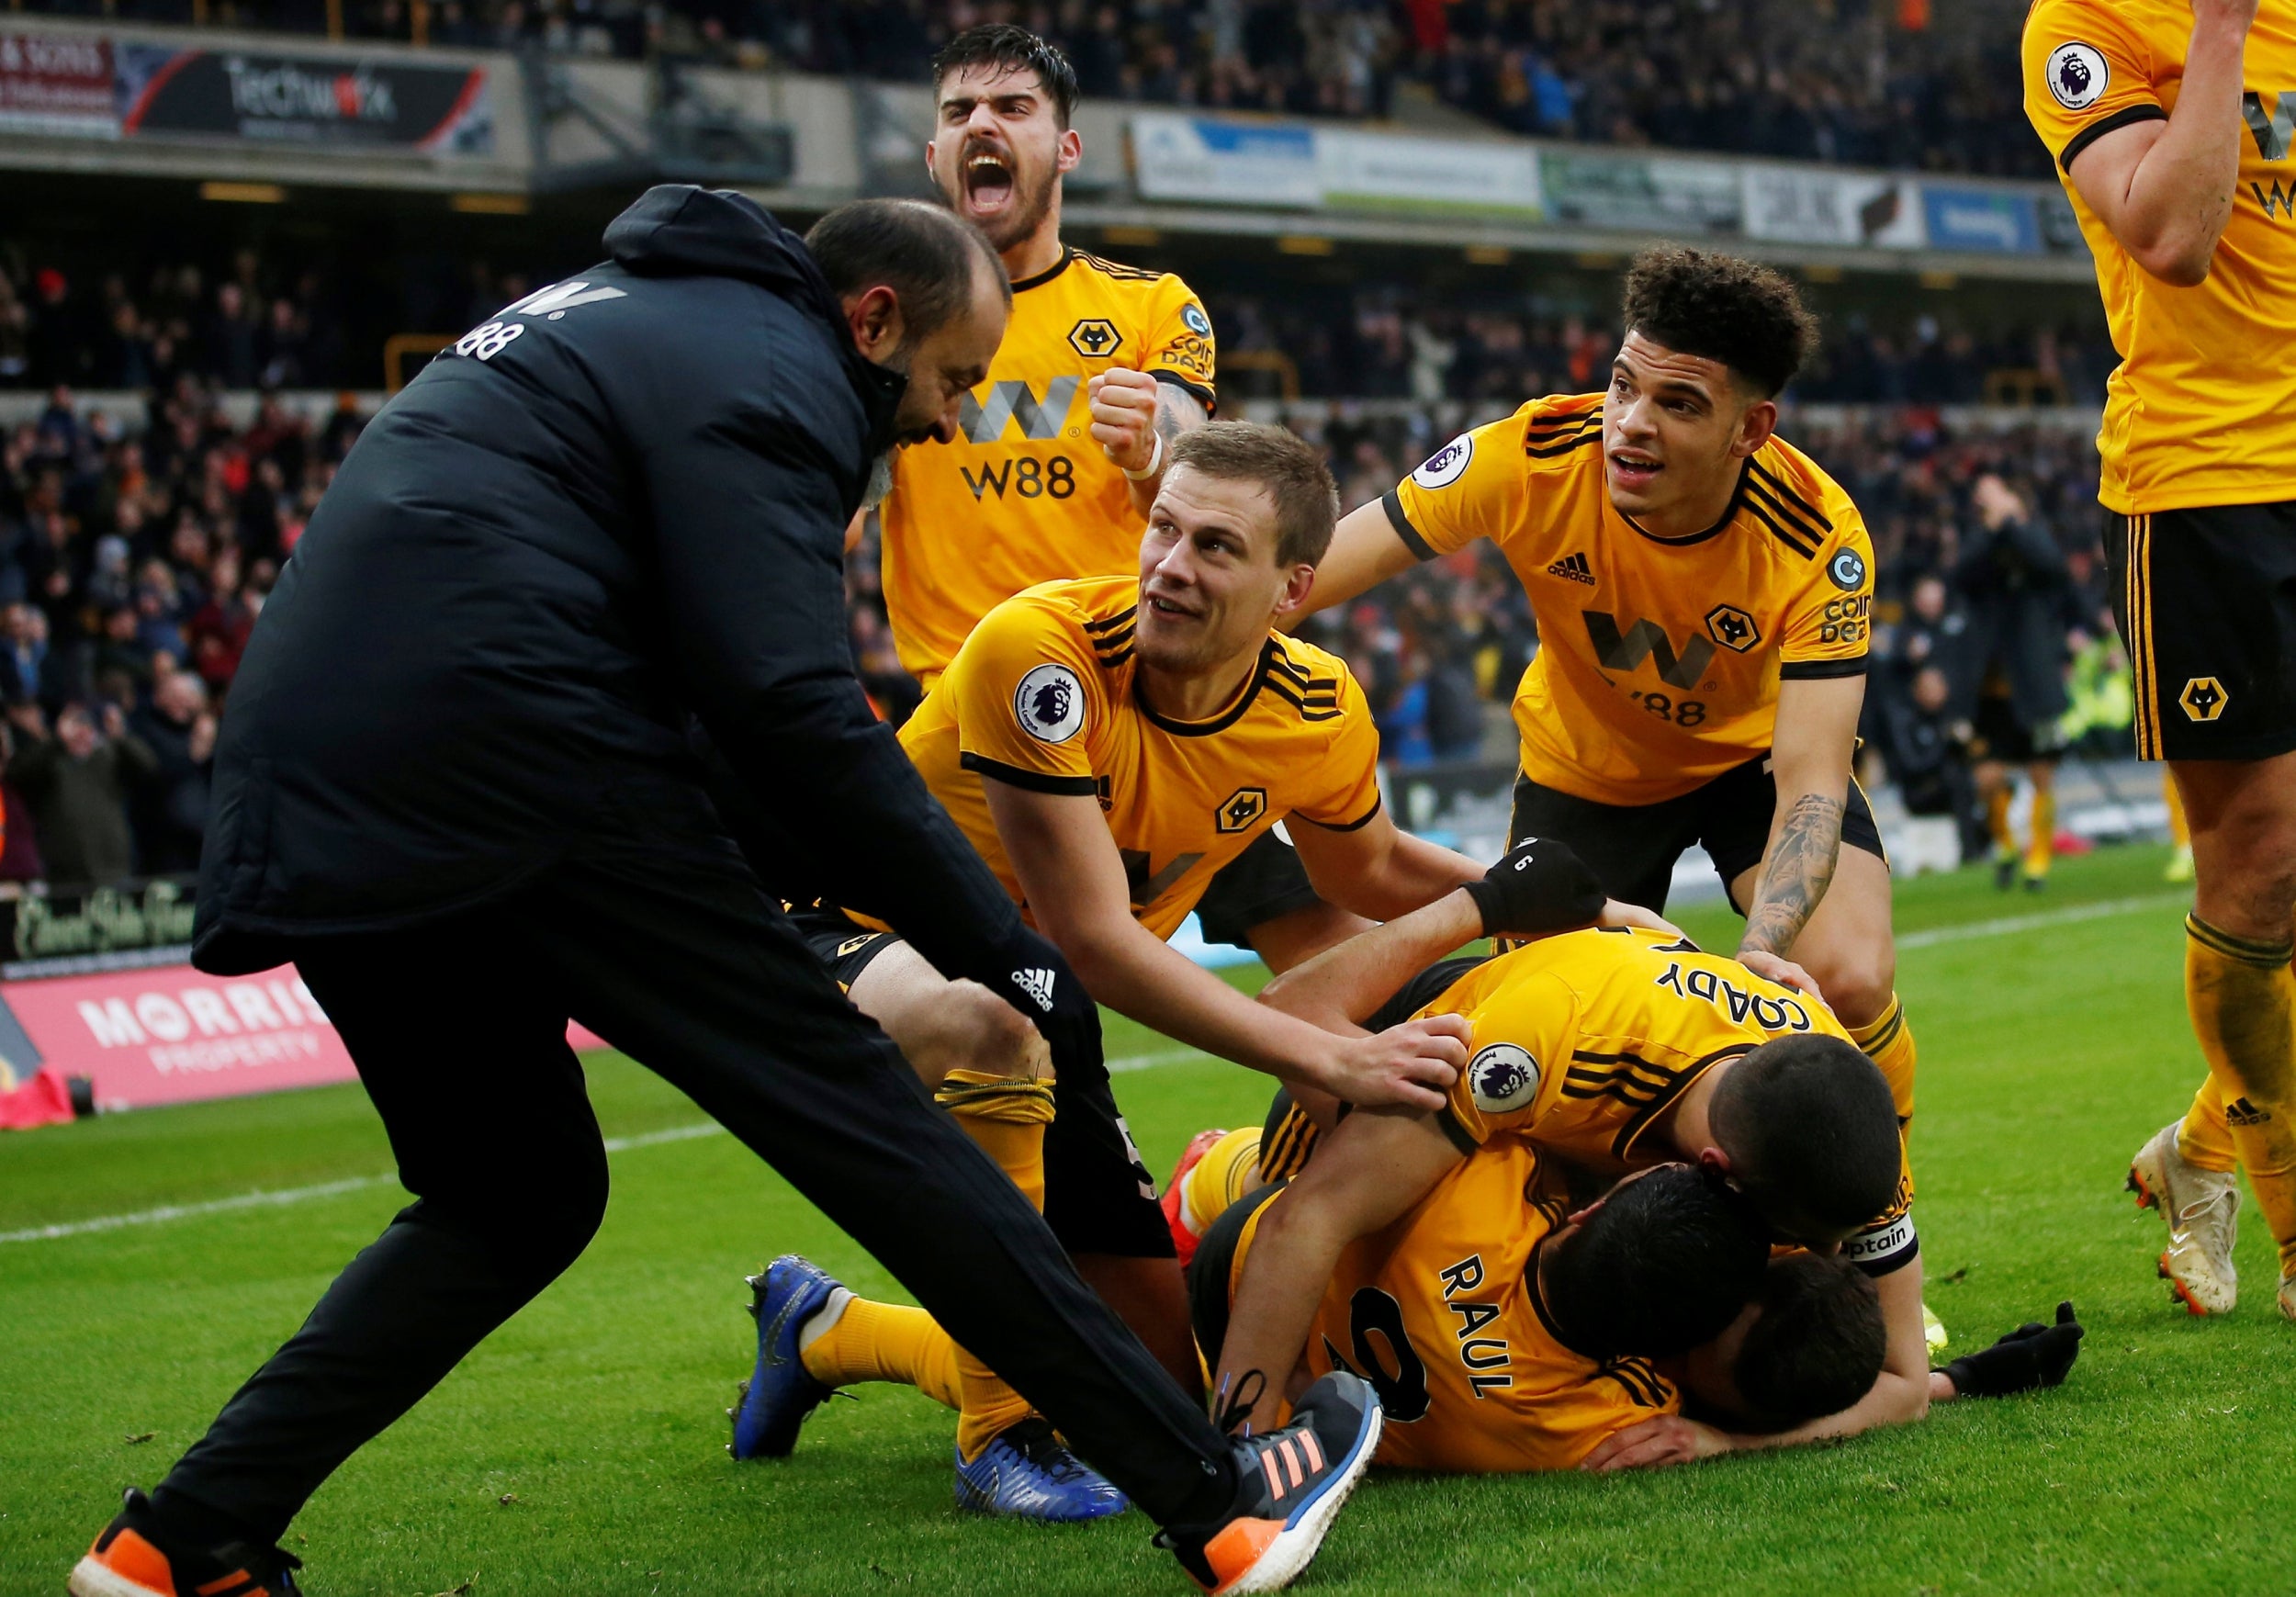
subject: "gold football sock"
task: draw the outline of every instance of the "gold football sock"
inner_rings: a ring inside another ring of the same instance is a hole
[[[878,1303],[855,1297],[847,1299],[833,1323],[803,1344],[800,1356],[808,1373],[827,1386],[838,1387],[864,1381],[886,1381],[910,1385],[953,1409],[960,1406],[961,1395],[954,1344],[922,1308]]]
[[[2279,1247],[2283,1276],[2296,1268],[2296,973],[2290,973],[2291,944],[2286,939],[2266,942],[2234,936],[2189,915],[2186,970],[2188,1005],[2198,1040],[2228,1103],[2231,1139]]]
[[[2046,877],[2053,862],[2055,800],[2053,787],[2036,786],[2033,793],[2029,827],[2029,840],[2024,865],[2024,874],[2029,880]]]
[[[2002,858],[2013,857],[2016,850],[2009,819],[2013,793],[2005,782],[1994,790],[1987,799],[1987,827],[1997,855]]]
[[[1864,1026],[1848,1028],[1850,1038],[1877,1064],[1889,1085],[1901,1119],[1908,1119],[1912,1114],[1913,1088],[1917,1058],[1914,1039],[1905,1017],[1902,1001],[1895,992],[1882,1015]]]
[[[2178,1152],[2187,1162],[2201,1169],[2232,1175],[2237,1168],[2237,1156],[2226,1114],[2226,1099],[2214,1074],[2205,1077],[2182,1124],[2178,1140]]]
[[[1003,1168],[1036,1209],[1042,1210],[1045,1185],[1043,1145],[1046,1127],[1054,1117],[1054,1092],[1051,1082],[956,1070],[950,1072],[934,1095],[976,1142]],[[958,1448],[968,1462],[998,1434],[1031,1413],[1030,1403],[979,1359],[951,1344],[961,1388]]]
[[[1199,1236],[1232,1204],[1256,1184],[1262,1131],[1258,1126],[1228,1131],[1202,1155],[1181,1184],[1182,1223]]]

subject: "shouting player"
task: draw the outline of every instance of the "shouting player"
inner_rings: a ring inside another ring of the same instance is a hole
[[[2133,667],[2139,757],[2167,762],[2190,827],[2196,887],[2186,950],[2187,1007],[2211,1075],[2183,1122],[2165,1128],[2135,1155],[2130,1185],[2168,1221],[2158,1269],[2193,1314],[2225,1312],[2235,1305],[2236,1165],[2243,1165],[2279,1247],[2280,1312],[2296,1321],[2296,984],[2290,969],[2296,884],[2296,238],[2290,118],[2296,105],[2296,8],[2242,0],[2122,6],[2101,0],[2038,0],[2024,24],[2026,111],[2054,156],[2092,253],[2121,365],[2109,381],[2099,488],[2115,612]]]
[[[1136,557],[1138,575],[1041,584],[991,610],[900,735],[929,787],[1037,927],[1054,940],[1100,1001],[1168,1036],[1346,1102],[1436,1107],[1463,1060],[1458,1021],[1413,1023],[1376,1036],[1334,1034],[1247,998],[1165,944],[1221,869],[1286,818],[1309,872],[1333,901],[1370,918],[1402,915],[1484,875],[1480,866],[1398,829],[1379,801],[1377,732],[1361,691],[1337,658],[1270,630],[1304,604],[1334,523],[1335,491],[1316,451],[1282,429],[1217,422],[1179,440]],[[1086,1277],[1186,1384],[1200,1378],[1173,1239],[1103,1074],[1096,1081],[1052,1074],[1031,1029],[983,987],[949,981],[891,931],[818,907],[808,934],[856,1005],[881,1023],[939,1097],[1034,1199]],[[1121,1503],[1077,1477],[1019,1397],[974,1365],[959,1433],[959,1497],[969,1505],[1041,1517],[1086,1517]],[[793,1310],[760,1284],[760,1364],[736,1419],[737,1456],[786,1452],[809,1400],[794,1407],[782,1335]],[[856,1361],[881,1357],[855,1321],[838,1344]]]
[[[954,440],[902,452],[882,511],[884,596],[902,665],[929,691],[982,617],[1005,599],[1045,580],[1131,574],[1145,518],[1180,436],[1206,422],[1215,405],[1214,330],[1200,302],[1179,277],[1120,264],[1063,244],[1063,177],[1081,160],[1082,141],[1070,122],[1079,91],[1072,65],[1057,48],[1018,26],[989,23],[958,34],[934,61],[936,128],[925,153],[929,173],[957,213],[980,226],[1002,257],[1013,288],[1011,323],[986,380],[965,404]],[[1363,928],[1360,920],[1319,901],[1283,838],[1265,832],[1206,894],[1199,912],[1207,938],[1251,948],[1278,971]]]

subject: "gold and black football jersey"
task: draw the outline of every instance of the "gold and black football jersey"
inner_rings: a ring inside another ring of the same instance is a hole
[[[1464,1147],[1511,1136],[1525,1138],[1572,1165],[1607,1179],[1675,1155],[1645,1141],[1646,1132],[1688,1087],[1718,1064],[1777,1037],[1813,1033],[1851,1040],[1827,1007],[1758,976],[1733,959],[1709,954],[1669,934],[1623,928],[1585,930],[1549,938],[1476,965],[1415,1017],[1457,1013],[1471,1024],[1470,1062],[1451,1089],[1445,1120]],[[1845,1254],[1872,1274],[1885,1274],[1914,1257],[1909,1165],[1901,1160],[1900,1186],[1886,1211],[1843,1245]],[[1910,1078],[1889,1082],[1902,1127],[1914,1111]]]
[[[997,603],[1039,582],[1136,572],[1144,519],[1133,507],[1127,480],[1091,436],[1087,392],[1090,378],[1118,365],[1182,386],[1210,408],[1214,405],[1215,343],[1211,323],[1195,295],[1179,277],[1119,264],[1073,249],[1051,271],[1014,284],[1011,321],[985,382],[965,399],[954,442],[911,445],[896,457],[893,492],[882,506],[884,593],[903,667],[929,689],[983,616]]]
[[[1195,905],[1213,875],[1280,819],[1346,830],[1367,825],[1379,811],[1378,733],[1367,703],[1343,661],[1302,641],[1272,634],[1234,703],[1199,723],[1162,716],[1139,693],[1132,638],[1139,580],[1124,576],[1042,584],[994,607],[974,630],[899,736],[928,784],[1018,902],[1023,894],[987,806],[982,782],[994,780],[1033,791],[1097,797],[1130,874],[1134,917],[1158,937],[1170,937]]]
[[[1371,1379],[1380,1395],[1386,1423],[1375,1461],[1385,1466],[1462,1474],[1573,1469],[1607,1437],[1650,1418],[1680,1411],[1679,1392],[1644,1358],[1591,1360],[1562,1344],[1536,1282],[1539,1248],[1564,1222],[1570,1204],[1548,1193],[1533,1147],[1510,1140],[1481,1149],[1447,1175],[1401,1220],[1346,1248],[1320,1304],[1307,1342],[1306,1366],[1316,1376],[1345,1368]],[[1260,1219],[1285,1199],[1281,1194],[1250,1216],[1230,1267],[1231,1297],[1246,1264]]]
[[[1660,538],[1617,510],[1609,498],[1602,444],[1603,394],[1534,399],[1512,416],[1457,438],[1385,496],[1389,518],[1404,543],[1425,559],[1489,537],[1525,584],[1542,646],[1522,678],[1514,703],[1524,772],[1539,784],[1598,803],[1642,806],[1682,795],[1771,748],[1780,678],[1862,675],[1866,666],[1874,577],[1872,548],[1861,516],[1845,492],[1804,454],[1774,436],[1745,463],[1736,495],[1716,525],[1689,537]]]
[[[2069,170],[2084,149],[2116,129],[2167,118],[2178,104],[2194,19],[2189,0],[2036,0],[2025,21],[2022,53],[2027,116],[2052,153],[2093,258],[2113,341],[2123,360],[2108,380],[2099,500],[2122,515],[2296,500],[2296,8],[2276,0],[2259,6],[2244,51],[2243,120],[2232,213],[2200,285],[2172,286],[2140,267],[2074,187]]]

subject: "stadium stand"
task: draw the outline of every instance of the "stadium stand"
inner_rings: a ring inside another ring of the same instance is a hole
[[[120,18],[176,23],[200,21],[360,39],[635,58],[658,52],[914,84],[936,48],[954,32],[980,21],[1013,20],[1064,45],[1089,98],[1350,118],[1395,117],[1411,95],[1514,133],[1593,143],[1661,146],[1930,171],[2046,177],[2048,163],[2023,126],[2015,67],[2016,11],[1977,0],[1676,0],[1667,5],[1569,4],[1562,0],[1126,0],[1019,4],[985,0],[682,0],[669,6],[607,0],[127,0]],[[69,16],[115,15],[87,0],[31,0],[23,10]]]

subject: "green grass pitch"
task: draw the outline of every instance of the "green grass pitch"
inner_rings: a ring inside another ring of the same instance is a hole
[[[2090,1332],[2069,1384],[2032,1399],[1941,1408],[1924,1425],[1825,1447],[1627,1478],[1373,1479],[1343,1516],[1303,1590],[1334,1591],[1711,1592],[2262,1592],[2296,1591],[2296,1330],[2274,1313],[2270,1243],[2250,1206],[2239,1254],[2246,1292],[2235,1316],[2200,1322],[2171,1308],[2151,1268],[2160,1228],[2121,1192],[2128,1155],[2185,1105],[2201,1070],[2181,1011],[2179,907],[2150,848],[2065,861],[2046,895],[1998,896],[1981,872],[1909,882],[1900,894],[1901,984],[1922,1052],[1915,1153],[1929,1300],[1966,1346],[2074,1298]],[[1179,1591],[1185,1585],[1138,1515],[1080,1530],[983,1523],[951,1508],[951,1419],[916,1394],[875,1387],[820,1412],[791,1462],[734,1465],[721,1413],[751,1356],[741,1276],[781,1250],[809,1252],[864,1292],[891,1292],[887,1277],[726,1136],[629,1145],[613,1156],[613,1206],[588,1256],[324,1489],[289,1535],[316,1594],[715,1593]],[[355,1087],[152,1111],[0,1140],[0,1232],[367,1177],[332,1195],[0,1246],[0,1592],[52,1592],[125,1484],[152,1481],[400,1202],[379,1126]],[[1162,1059],[1118,1080],[1131,1122],[1159,1169],[1197,1128],[1258,1117],[1266,1083],[1113,1022],[1111,1056]],[[692,1106],[626,1061],[595,1059],[590,1080],[608,1135],[633,1139],[695,1124]],[[1684,921],[1724,947],[1732,922],[1703,910]],[[2046,918],[2020,931],[1987,925],[2002,917]]]

